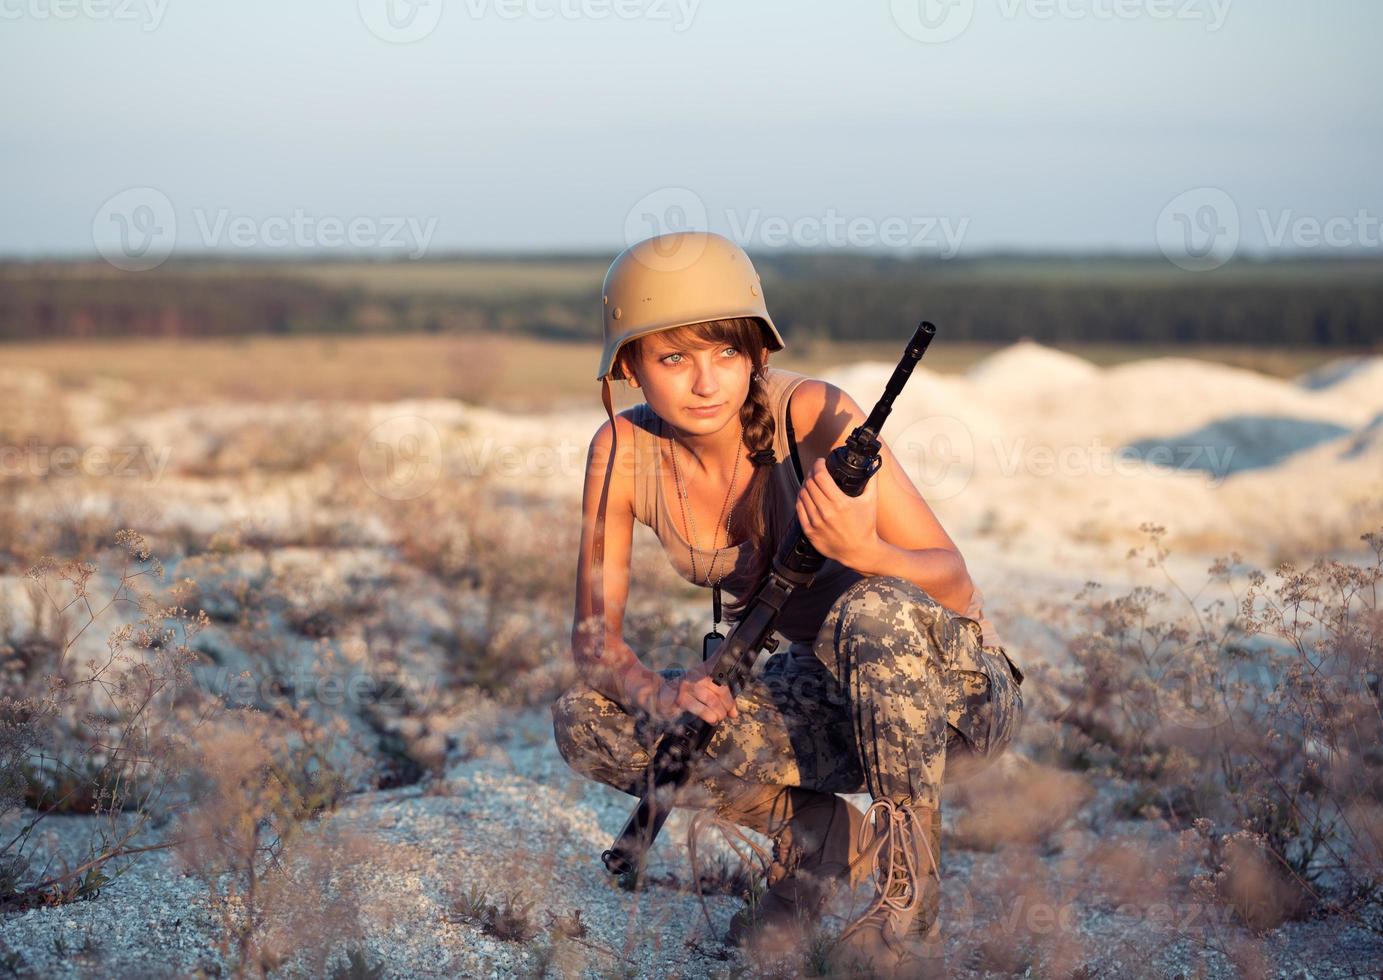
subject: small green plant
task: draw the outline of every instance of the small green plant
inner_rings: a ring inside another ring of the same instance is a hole
[[[582,918],[582,909],[576,908],[569,916],[558,916],[548,911],[549,929],[553,934],[562,938],[585,938],[588,932],[586,924]]]
[[[453,906],[453,913],[455,917],[478,922],[484,918],[485,910],[489,907],[488,892],[479,885],[470,885],[463,890]]]
[[[531,918],[533,902],[523,898],[515,893],[504,895],[503,904],[496,906],[492,906],[484,923],[486,931],[498,938],[505,941],[528,942],[537,934],[537,929]]]
[[[506,941],[527,942],[537,936],[538,928],[532,919],[533,903],[516,892],[505,894],[499,903],[490,901],[488,891],[476,885],[467,887],[453,904],[451,917],[476,924],[486,933]]]
[[[332,974],[333,980],[379,980],[384,975],[382,964],[370,965],[364,950],[356,947],[346,949],[346,963],[337,965]]]

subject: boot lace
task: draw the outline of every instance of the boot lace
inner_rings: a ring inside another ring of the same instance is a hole
[[[920,819],[909,805],[896,802],[886,797],[879,797],[867,810],[861,827],[856,862],[872,861],[878,892],[866,910],[841,933],[841,940],[870,925],[883,926],[894,916],[914,911],[921,900],[921,875],[929,872],[922,867],[922,856],[917,847],[918,841],[926,852],[930,869],[937,866]]]

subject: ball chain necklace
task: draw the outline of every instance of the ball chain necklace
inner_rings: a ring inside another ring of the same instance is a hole
[[[721,617],[721,582],[724,577],[724,571],[712,584],[711,579],[722,549],[716,547],[703,585],[713,586],[712,598],[713,628],[703,639],[703,662],[712,656],[718,643],[724,636],[718,630]],[[681,478],[677,462],[675,436],[669,439],[674,478],[681,507],[684,525],[688,529],[689,551],[693,582],[697,579],[695,550],[696,535],[694,519],[690,514],[687,504],[687,490]],[[726,534],[725,548],[729,546],[731,514],[726,513],[735,485],[740,461],[743,430],[742,424],[731,481],[722,506],[721,515],[724,519]],[[720,518],[718,518],[713,535],[713,547],[720,528]]]

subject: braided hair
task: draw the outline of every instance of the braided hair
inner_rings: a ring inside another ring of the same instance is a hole
[[[753,472],[741,506],[736,507],[731,519],[730,537],[747,545],[750,559],[747,582],[756,582],[769,570],[777,545],[794,515],[783,507],[780,496],[771,490],[771,469],[777,462],[773,447],[776,427],[764,374],[766,368],[764,331],[758,319],[750,317],[734,317],[702,322],[671,329],[665,332],[673,342],[724,343],[738,348],[751,359],[752,371],[749,392],[740,410],[744,445],[750,450]],[[617,358],[625,378],[633,374],[631,368],[641,360],[640,337],[625,343]],[[726,603],[723,610],[730,621],[736,620],[748,604],[750,596],[747,592],[739,601]]]

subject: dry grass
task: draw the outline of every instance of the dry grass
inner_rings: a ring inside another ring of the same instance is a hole
[[[1044,704],[1051,727],[1043,727],[1038,752],[1097,781],[1114,776],[1127,788],[1121,816],[1166,822],[1196,855],[1198,864],[1181,884],[1198,901],[1220,903],[1251,929],[1261,930],[1314,914],[1344,914],[1370,929],[1383,930],[1383,873],[1378,830],[1383,804],[1383,721],[1377,679],[1383,675],[1383,534],[1364,534],[1370,557],[1359,565],[1320,558],[1305,567],[1283,564],[1270,576],[1243,566],[1237,555],[1214,563],[1209,578],[1232,592],[1230,601],[1189,593],[1169,575],[1165,591],[1142,587],[1105,600],[1093,582],[1075,600],[1089,630],[1073,642],[1077,672],[1058,686],[1065,705]],[[1166,574],[1164,529],[1146,524],[1147,543],[1129,555]],[[1035,813],[1050,813],[1049,783],[1026,793]],[[985,826],[986,835],[1014,839],[1030,829],[1032,813],[1015,828]]]

